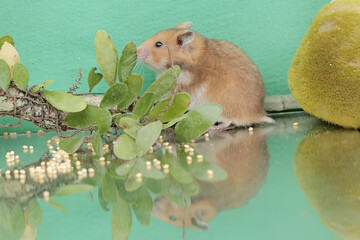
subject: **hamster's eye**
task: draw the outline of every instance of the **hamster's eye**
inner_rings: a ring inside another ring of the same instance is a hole
[[[163,44],[163,43],[159,41],[155,43],[155,47],[160,48]]]
[[[169,216],[169,219],[172,221],[176,221],[178,219],[174,216]]]

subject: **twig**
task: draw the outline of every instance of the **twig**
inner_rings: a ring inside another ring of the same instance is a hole
[[[71,94],[77,96],[94,95],[103,95],[106,93],[97,93],[88,92],[88,93],[73,94],[75,93]]]
[[[62,129],[56,129],[57,133],[59,134],[61,138],[70,138],[83,131],[91,131],[95,129],[95,125],[93,126],[88,129],[79,129],[73,132],[68,135],[64,135],[61,130]]]
[[[186,240],[186,223],[188,211],[188,203],[185,195],[183,192],[183,196],[185,204],[185,209],[184,218],[182,223],[183,227],[183,240]]]
[[[8,127],[11,127],[16,128],[21,124],[22,120],[23,119],[19,119],[17,124],[15,125],[11,123],[9,123],[5,125],[0,124],[1,127],[6,127],[4,128]]]
[[[170,107],[174,100],[175,94],[177,90],[176,84],[178,81],[178,77],[176,73],[176,71],[174,67],[172,55],[170,48],[171,47],[168,47],[168,51],[169,57],[171,63],[171,67],[176,80],[175,85],[171,92],[171,99],[170,101],[162,111],[158,118],[157,117],[157,121],[161,119],[166,111],[167,111],[169,107]]]
[[[16,98],[14,95],[13,99],[14,105],[14,115],[16,115],[17,104],[16,103]]]
[[[77,88],[78,90],[78,84],[79,86],[82,76],[81,69],[80,67],[79,71],[78,75],[79,73],[79,78],[72,88],[67,92],[69,93],[73,93]]]
[[[184,217],[182,222],[183,232],[183,240],[186,240],[186,223],[188,212],[189,204],[188,202],[185,194],[181,187],[174,181],[170,179],[173,184],[177,187],[182,194],[185,204],[185,210]]]
[[[172,55],[170,48],[168,46],[168,52],[171,64],[171,67],[173,71],[176,81],[177,82],[178,82],[178,78],[174,67]]]

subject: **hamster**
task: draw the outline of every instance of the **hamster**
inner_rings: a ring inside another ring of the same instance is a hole
[[[231,124],[238,126],[248,126],[261,123],[274,123],[275,121],[267,116],[263,108],[265,89],[262,77],[257,67],[252,61],[244,52],[231,42],[220,40],[209,39],[192,30],[192,22],[185,22],[171,29],[162,30],[140,45],[137,49],[137,57],[150,68],[156,72],[158,77],[171,67],[171,63],[169,51],[174,65],[178,65],[182,68],[174,89],[178,91],[188,92],[192,99],[189,109],[193,109],[207,103],[216,103],[221,105],[223,109],[222,115],[218,121],[223,123],[219,125],[214,129],[222,129],[227,127]]]

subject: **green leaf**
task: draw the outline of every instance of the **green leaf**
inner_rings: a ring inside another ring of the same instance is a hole
[[[139,123],[139,119],[137,115],[133,114],[129,113],[131,114],[122,114],[120,115],[116,118],[115,122],[118,126],[118,127],[122,128],[126,128],[138,126],[143,126]]]
[[[140,223],[144,226],[145,226],[149,225],[151,217],[151,214],[150,213],[146,213],[140,210],[137,205],[132,205],[132,208],[136,217]]]
[[[178,122],[187,117],[187,115],[184,115],[184,116],[177,118],[174,119],[165,124],[164,123],[162,129],[166,129],[174,125]]]
[[[184,151],[183,149],[177,148],[177,151],[179,162],[184,169],[197,179],[202,181],[209,182],[213,182],[222,181],[226,179],[227,179],[227,172],[215,163],[211,161],[210,161],[204,157],[204,158],[202,162],[194,161],[193,160],[191,165],[188,165],[186,159],[187,155]],[[213,175],[210,179],[208,175],[208,170],[212,170],[213,171]]]
[[[124,117],[120,116],[117,120],[116,122],[117,126],[121,128],[124,132],[133,138],[136,139],[137,135],[139,130],[143,125],[138,122],[140,121],[129,117]]]
[[[127,240],[131,229],[132,223],[132,213],[129,204],[120,198],[119,197],[117,201],[114,205],[111,221],[112,233],[112,239],[115,240]]]
[[[56,190],[55,195],[56,196],[66,196],[83,193],[92,191],[94,188],[94,186],[86,184],[69,184],[71,185],[67,185]]]
[[[146,187],[151,191],[156,194],[160,194],[162,190],[162,180],[152,179],[145,179],[144,184],[145,182]]]
[[[111,126],[112,121],[111,114],[108,109],[104,108],[99,108],[96,115],[96,123],[97,123],[100,134],[101,135],[105,134],[110,128]]]
[[[5,203],[1,201],[0,204],[0,229],[2,229],[8,232],[13,232],[14,228],[14,224],[12,216],[10,210]]]
[[[161,132],[162,128],[162,126],[161,122],[157,121],[146,125],[139,130],[138,133],[135,143],[136,147],[136,152],[138,156],[142,156],[145,155],[148,150],[155,142],[159,136]]]
[[[89,92],[91,92],[94,87],[102,80],[103,76],[101,73],[95,73],[95,69],[96,70],[98,69],[95,67],[91,69],[88,75],[88,80],[89,90],[90,88]]]
[[[189,169],[191,174],[197,179],[202,181],[211,182],[223,181],[223,180],[227,179],[227,172],[220,167],[214,163],[207,161],[202,163],[198,163],[195,161],[193,161],[192,165]],[[214,172],[214,176],[211,178],[209,178],[207,172],[208,170],[212,170]]]
[[[42,211],[40,206],[36,199],[33,199],[30,203],[27,208],[27,221],[30,226],[35,229],[39,226],[42,220]]]
[[[75,152],[79,149],[83,142],[84,138],[85,137],[72,137],[70,138],[64,138],[60,139],[60,143],[59,144],[60,148],[69,154],[71,154]]]
[[[87,105],[84,99],[80,98],[82,97],[75,96],[71,94],[59,91],[53,91],[43,90],[42,92],[41,90],[41,95],[54,107],[59,110],[66,112],[79,112],[85,109]]]
[[[122,199],[131,204],[136,203],[137,198],[137,194],[136,191],[130,192],[128,192],[125,188],[125,181],[120,181],[122,180],[118,181],[117,182],[117,187],[119,194],[118,196]]]
[[[209,127],[213,126],[221,115],[222,111],[222,107],[217,104],[206,104],[198,108],[187,113],[187,117],[179,122],[177,124],[175,128],[175,134],[180,137],[182,141],[188,141],[196,138],[205,132]]]
[[[14,41],[11,35],[2,35],[4,36],[0,37],[0,50],[1,48],[5,41],[6,42],[7,42],[14,46]]]
[[[10,69],[8,65],[4,60],[0,59],[0,88],[2,89],[6,92],[8,91],[11,80],[11,74]]]
[[[49,201],[45,201],[45,202],[54,207],[59,209],[60,210],[64,211],[65,213],[66,209],[62,204],[61,204],[51,199]]]
[[[103,30],[99,30],[96,34],[95,39],[95,45],[97,62],[99,66],[101,72],[105,80],[108,84],[110,86],[112,86],[116,81],[117,73],[118,57],[118,53],[116,48],[113,42],[110,38],[108,34]]]
[[[123,114],[121,113],[115,113],[117,114],[112,114],[112,119],[115,119],[121,116]]]
[[[119,103],[117,107],[118,111],[120,111],[124,109],[134,102],[140,94],[141,91],[143,86],[143,79],[140,75],[136,74],[129,76],[124,83],[125,83],[128,88],[127,96],[126,97],[123,101]]]
[[[193,181],[194,182],[192,182],[188,184],[180,184],[181,189],[185,192],[184,193],[191,195],[194,195],[198,193],[199,189],[199,185],[197,184]]]
[[[143,178],[161,179],[165,179],[165,174],[159,170],[154,167],[152,167],[149,169],[146,168],[145,160],[141,158],[138,158],[138,159],[128,162],[128,164],[124,164],[117,168],[116,170],[117,174],[121,176],[125,176],[128,175],[127,179],[125,183],[125,188],[127,192],[131,192],[135,191],[140,188],[143,184],[143,181],[139,182],[137,180],[136,174],[141,173]]]
[[[125,188],[127,192],[132,192],[138,189],[142,186],[143,182],[142,181],[138,181],[136,175],[140,172],[136,164],[130,171],[128,175],[128,177],[125,183]]]
[[[113,179],[106,173],[103,178],[102,185],[101,184],[102,190],[102,195],[104,199],[107,203],[112,204],[116,202],[118,197],[116,185]]]
[[[121,176],[116,173],[116,169],[120,166],[119,165],[118,163],[110,163],[110,165],[108,165],[106,173],[109,174],[110,177],[116,181],[119,180],[123,180],[127,178],[125,176]],[[131,161],[127,161],[125,162],[129,162]]]
[[[189,94],[182,92],[175,94],[174,99],[170,106],[168,108],[164,113],[161,119],[162,124],[163,123],[168,122],[181,116],[186,112],[191,101],[191,98]],[[160,114],[165,110],[166,106],[170,103],[171,99],[172,98],[168,98],[161,101],[157,104],[155,106],[149,116],[149,121],[153,121],[159,118]]]
[[[103,145],[100,133],[98,131],[94,131],[92,134],[92,146],[97,156],[101,157],[103,154]]]
[[[151,212],[153,208],[153,200],[150,193],[149,192],[145,187],[141,187],[137,192],[137,200],[135,204],[134,205],[141,211],[145,213],[151,213]]]
[[[20,236],[24,233],[26,225],[26,222],[23,210],[19,202],[17,202],[11,211],[11,215],[14,223],[14,232],[18,233]]]
[[[129,42],[125,47],[120,58],[118,66],[118,77],[120,82],[124,82],[128,77],[131,73],[135,66],[137,61],[136,49],[136,45],[132,42]]]
[[[33,91],[34,93],[40,89],[40,88],[44,88],[47,89],[53,81],[53,79],[46,81],[38,85],[32,89],[32,93]]]
[[[153,165],[149,170],[146,166],[146,161],[151,161],[155,158],[153,157],[148,155],[143,158],[138,158],[137,160],[137,164],[136,168],[138,169],[138,172],[141,172],[143,177],[148,178],[160,180],[165,178],[166,175],[161,171],[155,167]]]
[[[107,208],[107,204],[103,197],[102,193],[102,189],[103,188],[99,187],[98,192],[98,197],[101,208],[105,211],[109,211],[108,206]]]
[[[162,194],[179,206],[183,208],[184,208],[187,206],[189,207],[191,203],[191,200],[189,195],[183,193],[179,187],[174,185],[170,180],[169,178],[164,178],[166,179],[162,180],[162,184],[163,186],[161,194]],[[185,199],[184,198],[185,195]]]
[[[145,179],[143,178],[158,179],[156,180],[164,179],[166,175],[161,171],[155,167],[147,168],[145,161],[147,161],[144,159],[150,160],[150,158],[152,159],[154,158],[148,155],[146,158],[137,158],[136,160],[132,161],[128,168],[127,169],[123,168],[119,170],[122,175],[126,175],[127,171],[128,173],[128,177],[126,182],[125,183],[125,187],[126,191],[131,192],[132,192],[138,189],[142,186]],[[137,174],[139,173],[143,174],[142,175],[142,181],[137,181],[136,173]]]
[[[155,95],[152,93],[146,93],[146,94],[142,96],[136,104],[134,108],[133,113],[141,118],[142,118],[149,112],[152,107],[154,103],[154,99]]]
[[[29,77],[29,73],[27,69],[24,65],[20,63],[16,63],[13,70],[13,78],[16,85],[22,90],[26,90],[27,84],[28,86]]]
[[[168,122],[183,115],[188,109],[189,106],[191,102],[191,98],[190,95],[184,92],[180,92],[180,93],[175,94],[174,99],[172,103],[164,114],[162,118],[161,117],[161,122]]]
[[[136,157],[135,144],[134,140],[128,135],[126,134],[122,134],[117,140],[114,146],[114,153],[118,158],[126,160],[130,160]]]
[[[155,94],[155,102],[157,101],[167,94],[174,87],[176,80],[172,68],[170,68],[153,83],[148,87],[145,93],[145,94],[151,92]],[[180,72],[180,67],[176,65],[177,66],[174,66],[177,76],[179,76]]]
[[[116,168],[116,172],[118,175],[123,177],[127,175],[134,166],[136,162],[136,160],[131,160],[133,161],[129,161],[120,165],[120,166]]]
[[[85,129],[90,127],[96,123],[96,117],[98,113],[99,115],[98,109],[99,111],[99,107],[92,105],[88,104],[86,108],[83,110],[79,112],[71,113],[67,114],[65,121],[66,125],[67,125],[72,128],[81,129]]]
[[[166,153],[162,159],[164,162],[164,164],[168,164],[169,166],[169,170],[170,174],[174,179],[176,181],[182,184],[190,184],[193,180],[192,176],[186,171],[184,169],[178,162],[177,158],[172,154],[168,153]]]
[[[136,115],[132,113],[127,113],[121,114],[123,113],[118,113],[113,115],[112,114],[112,118],[116,118],[116,122],[117,124],[119,120],[124,117],[128,117],[136,120],[139,122],[140,118]]]
[[[149,121],[152,121],[150,122],[157,120],[157,119],[160,115],[165,107],[170,103],[171,99],[172,98],[167,98],[160,101],[154,106],[149,115]]]
[[[103,108],[111,108],[116,105],[123,101],[126,97],[127,93],[127,86],[123,83],[115,83],[106,91],[104,96],[100,104],[100,107]]]

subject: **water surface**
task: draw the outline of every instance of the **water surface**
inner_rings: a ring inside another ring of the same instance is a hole
[[[276,116],[277,125],[270,127],[256,127],[253,132],[243,129],[212,135],[207,142],[204,137],[192,144],[197,154],[201,154],[209,161],[213,161],[228,173],[227,180],[216,182],[197,181],[199,192],[191,197],[191,204],[187,213],[186,239],[215,239],[245,239],[249,240],[272,239],[280,240],[327,239],[360,239],[360,209],[359,205],[360,189],[360,132],[353,130],[345,130],[332,126],[301,113]],[[14,169],[6,165],[5,154],[11,150],[19,155],[21,166],[25,168],[38,160],[48,149],[47,140],[52,138],[55,134],[48,133],[41,137],[36,134],[4,138],[0,136],[0,151],[3,182],[0,186],[0,200],[9,206],[15,203],[9,197],[15,195],[25,208],[31,198],[37,197],[42,210],[43,218],[40,225],[25,239],[49,240],[80,239],[111,239],[111,211],[105,211],[100,207],[97,186],[92,192],[63,197],[53,196],[54,190],[73,181],[72,177],[60,179],[36,185],[26,193],[15,193],[17,187],[11,188],[9,183],[15,179],[5,180],[5,169]],[[150,224],[144,228],[134,216],[129,239],[183,239],[182,220],[184,216],[184,209],[165,197],[152,193],[154,204]],[[51,199],[60,203],[66,208],[65,212],[53,207],[42,200],[42,193],[47,187],[51,191]],[[34,152],[23,153],[23,145],[34,146]]]

